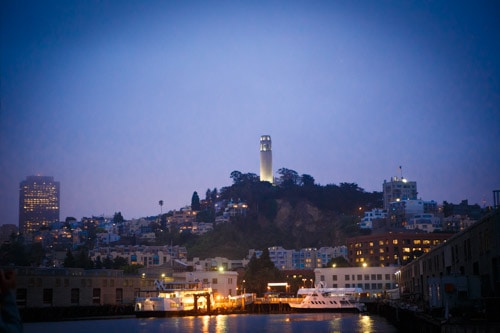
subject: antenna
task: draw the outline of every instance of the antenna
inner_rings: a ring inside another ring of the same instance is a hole
[[[400,165],[399,167],[401,179],[403,179],[402,166]]]

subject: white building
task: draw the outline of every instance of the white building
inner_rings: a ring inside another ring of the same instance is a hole
[[[359,226],[363,229],[372,229],[373,227],[373,221],[377,219],[383,219],[387,218],[387,212],[386,210],[378,209],[373,209],[373,210],[365,212],[363,217],[360,222]]]
[[[341,267],[317,268],[314,270],[315,276],[315,283],[324,282],[326,288],[362,288],[364,292],[368,293],[373,297],[382,296],[385,291],[396,288],[396,278],[395,274],[399,269],[399,267],[393,266],[387,267]]]
[[[238,273],[234,271],[227,271],[223,270],[221,271],[204,271],[182,272],[174,272],[173,275],[175,281],[190,282],[199,282],[206,286],[211,287],[216,298],[217,296],[224,297],[233,296],[237,295],[237,283]]]

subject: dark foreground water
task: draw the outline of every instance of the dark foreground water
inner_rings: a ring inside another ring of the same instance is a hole
[[[61,333],[65,332],[74,333],[160,333],[185,332],[212,332],[216,333],[235,332],[264,332],[297,333],[313,332],[317,333],[326,332],[381,332],[386,333],[397,332],[397,329],[383,318],[375,315],[348,313],[324,313],[320,314],[283,314],[261,315],[226,315],[191,317],[139,319],[134,318],[89,320],[40,323],[25,323],[24,328],[24,333]]]

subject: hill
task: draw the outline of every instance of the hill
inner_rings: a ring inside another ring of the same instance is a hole
[[[280,169],[281,176],[275,185],[265,182],[260,182],[255,174],[245,174],[235,171],[230,175],[234,182],[232,186],[221,188],[218,200],[240,199],[245,201],[249,206],[246,216],[235,216],[230,223],[217,225],[214,230],[201,236],[189,235],[182,236],[182,241],[188,249],[189,256],[203,258],[221,256],[233,259],[241,259],[247,255],[249,249],[261,249],[271,246],[282,246],[288,249],[343,245],[347,237],[367,233],[356,226],[362,212],[382,205],[382,193],[378,192],[369,193],[352,183],[331,184],[324,186],[314,184],[314,179],[308,175],[299,176],[294,170]],[[211,209],[211,204],[204,206],[207,211]],[[207,190],[207,200],[210,200]]]

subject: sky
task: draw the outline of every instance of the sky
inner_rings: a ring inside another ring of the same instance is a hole
[[[500,188],[500,3],[496,1],[135,1],[124,0],[62,1],[26,1],[8,0],[0,2],[0,223],[18,223],[19,183],[31,175],[53,176],[61,184],[60,217],[111,216],[119,210],[126,219],[160,214],[159,200],[164,200],[163,212],[189,205],[194,191],[203,199],[207,190],[232,185],[231,171],[259,174],[259,136],[272,136],[273,170],[285,168],[313,176],[317,184],[356,183],[367,192],[382,191],[382,182],[398,175],[417,182],[418,198],[443,202],[492,205],[492,191]]]

